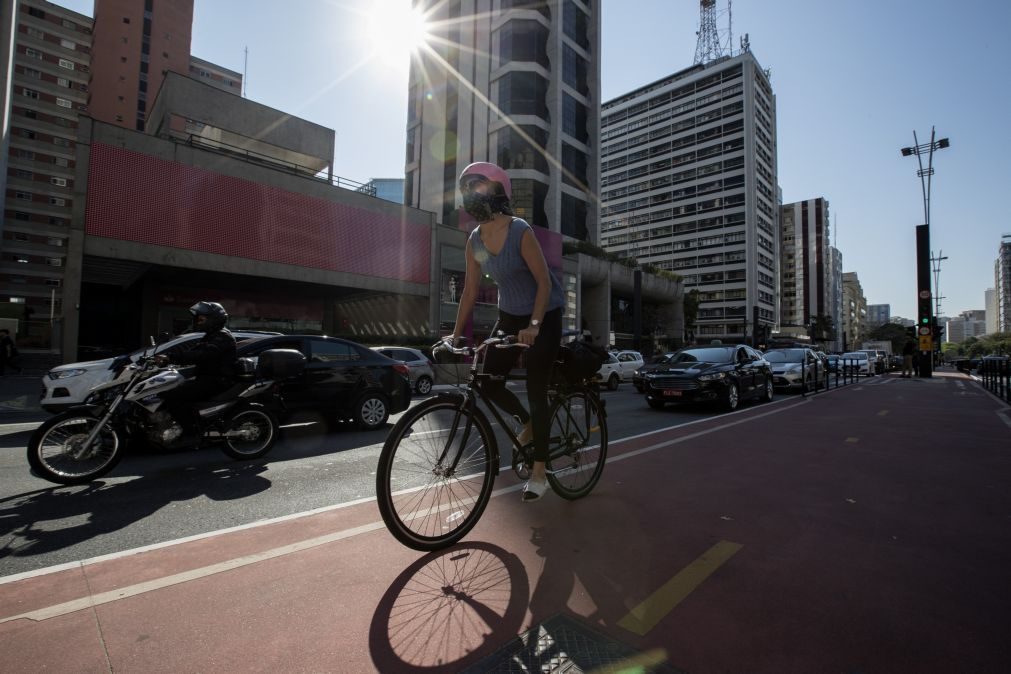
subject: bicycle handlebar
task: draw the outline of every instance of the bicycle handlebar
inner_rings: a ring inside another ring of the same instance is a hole
[[[492,346],[499,348],[529,348],[529,345],[520,343],[516,341],[516,336],[512,335],[508,335],[501,337],[495,337],[489,338],[476,347],[470,346],[456,347],[451,344],[451,337],[444,338],[432,346],[433,355],[438,352],[443,351],[456,355],[467,356],[472,356],[478,354],[483,350]]]

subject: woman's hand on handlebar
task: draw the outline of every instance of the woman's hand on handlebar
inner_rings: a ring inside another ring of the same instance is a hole
[[[521,344],[529,346],[533,345],[539,333],[539,327],[529,326],[522,329],[517,333],[517,341]]]

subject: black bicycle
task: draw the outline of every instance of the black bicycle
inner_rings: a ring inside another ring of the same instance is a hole
[[[401,417],[388,436],[378,462],[376,490],[379,508],[387,528],[403,544],[416,550],[429,551],[446,547],[460,540],[476,525],[491,496],[495,477],[500,471],[499,447],[489,419],[477,403],[482,399],[513,445],[511,467],[522,480],[528,479],[533,462],[533,444],[522,445],[508,420],[516,421],[501,412],[485,397],[479,384],[485,380],[526,380],[518,375],[497,376],[483,372],[484,354],[488,348],[522,348],[510,337],[492,337],[477,347],[456,348],[444,341],[433,347],[433,354],[448,353],[474,357],[467,383],[455,391],[443,393],[414,407]],[[549,436],[548,481],[555,494],[570,500],[588,495],[602,474],[607,452],[607,431],[605,407],[594,384],[566,373],[564,365],[567,347],[562,345],[549,393],[551,427]]]

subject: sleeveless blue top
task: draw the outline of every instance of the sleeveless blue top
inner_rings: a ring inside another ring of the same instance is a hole
[[[514,218],[509,225],[505,242],[500,252],[496,255],[488,251],[480,237],[480,226],[476,227],[471,233],[469,238],[473,254],[482,271],[490,275],[498,287],[498,305],[501,310],[512,315],[524,316],[532,314],[537,292],[537,283],[521,254],[521,240],[525,232],[529,230],[533,233],[530,225],[524,219]],[[548,268],[551,287],[549,299],[545,312],[563,307],[565,303],[563,289],[554,272]]]

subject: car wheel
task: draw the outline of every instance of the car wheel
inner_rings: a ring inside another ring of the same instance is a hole
[[[617,373],[612,373],[608,379],[607,385],[608,391],[614,391],[618,389],[620,381],[620,379]]]
[[[431,392],[433,384],[431,378],[427,376],[420,376],[415,384],[415,391],[421,395],[426,395]]]
[[[739,397],[739,390],[737,384],[733,382],[728,384],[725,400],[724,398],[724,405],[728,412],[736,410],[739,405],[740,400]]]
[[[385,424],[389,416],[389,406],[384,396],[378,393],[367,393],[359,398],[354,409],[354,421],[361,430],[374,430]]]
[[[647,402],[650,408],[657,410],[664,409],[666,404],[662,401],[652,399],[648,399]]]
[[[773,400],[774,392],[774,386],[771,378],[767,377],[765,382],[764,391],[762,397],[762,402],[770,402]]]

